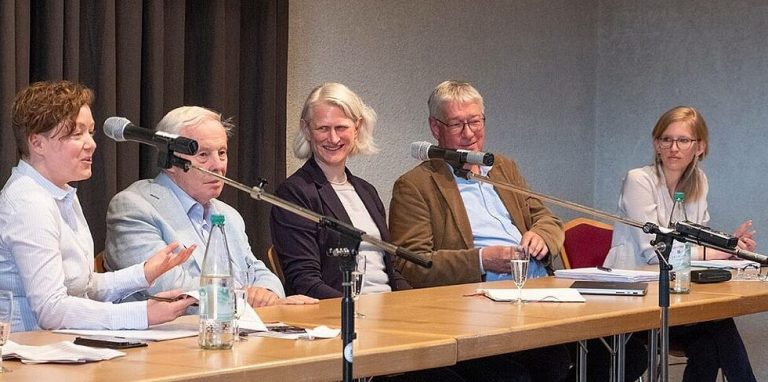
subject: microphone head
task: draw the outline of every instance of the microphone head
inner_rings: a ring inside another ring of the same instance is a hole
[[[428,154],[429,148],[433,146],[431,143],[424,141],[415,142],[411,143],[411,156],[416,159],[424,161],[429,160]]]
[[[126,141],[124,135],[124,131],[126,127],[132,124],[127,118],[119,117],[110,117],[104,122],[103,129],[105,134],[110,138],[114,140],[119,142]]]

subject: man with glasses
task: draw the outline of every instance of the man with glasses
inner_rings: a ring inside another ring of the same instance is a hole
[[[498,280],[510,277],[510,252],[504,249],[516,245],[527,248],[530,254],[529,277],[539,277],[547,275],[552,256],[562,245],[564,238],[562,223],[541,202],[507,190],[498,190],[491,186],[455,176],[452,165],[440,159],[434,159],[421,164],[399,178],[395,184],[390,209],[390,224],[394,242],[418,253],[426,253],[433,261],[433,268],[427,269],[402,261],[398,264],[403,270],[403,274],[414,287],[424,287]],[[430,130],[441,148],[480,151],[484,150],[485,116],[482,96],[468,82],[446,81],[435,87],[428,101]],[[502,155],[496,154],[493,166],[484,166],[465,164],[464,168],[477,174],[486,175],[492,180],[528,187],[516,164]]]
[[[517,245],[527,248],[530,254],[529,277],[547,276],[553,252],[560,248],[564,239],[562,224],[541,202],[510,191],[494,189],[491,185],[474,182],[455,176],[452,165],[439,158],[422,163],[399,178],[395,183],[390,208],[390,230],[395,244],[425,255],[433,261],[433,268],[425,269],[398,258],[398,267],[412,286],[423,287],[497,280],[510,277],[510,251],[504,249]],[[484,147],[485,121],[483,98],[468,82],[446,81],[435,87],[428,101],[430,131],[442,148],[482,151]],[[571,364],[567,349],[561,345],[496,356],[457,364],[454,369],[469,380],[511,380],[558,381],[566,378]],[[515,162],[496,153],[493,166],[464,165],[465,169],[498,181],[528,187]]]

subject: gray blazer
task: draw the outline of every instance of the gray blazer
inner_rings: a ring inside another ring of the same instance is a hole
[[[113,197],[109,205],[106,219],[107,229],[104,266],[108,270],[121,269],[145,261],[161,248],[170,243],[176,241],[188,247],[195,243],[198,247],[185,263],[170,270],[157,279],[147,292],[154,293],[170,289],[195,290],[199,289],[199,279],[206,245],[196,231],[180,202],[171,189],[156,181],[161,177],[168,177],[161,172],[156,178],[138,181]],[[279,278],[271,272],[262,261],[256,259],[251,250],[242,217],[235,209],[215,198],[211,202],[216,213],[225,215],[225,230],[233,263],[233,271],[245,270],[248,264],[257,269],[255,279],[250,281],[252,285],[266,288],[278,294],[282,298],[286,296]]]

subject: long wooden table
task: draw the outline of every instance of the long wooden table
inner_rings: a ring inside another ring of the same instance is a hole
[[[585,296],[588,303],[530,303],[523,305],[496,302],[473,294],[477,288],[515,288],[511,282],[494,282],[451,286],[362,296],[358,309],[367,316],[356,320],[357,339],[354,366],[355,376],[387,374],[450,365],[459,361],[550,345],[657,328],[659,324],[658,293],[656,283],[650,283],[648,296]],[[49,380],[110,381],[168,381],[177,380],[236,381],[256,378],[310,380],[341,380],[341,339],[298,341],[251,337],[246,341],[238,343],[232,351],[207,351],[199,349],[195,338],[153,343],[147,348],[129,349],[126,356],[109,361],[79,365],[25,365],[11,361],[4,364],[14,372],[2,377],[10,381],[39,381],[43,376]],[[768,282],[730,282],[718,284],[693,285],[691,295],[671,295],[670,324],[675,325],[731,317],[768,310]],[[306,326],[326,325],[340,327],[340,300],[331,298],[317,305],[299,306],[279,306],[257,309],[264,321],[279,321]],[[13,333],[12,340],[26,344],[38,344],[74,338],[47,332]],[[568,287],[572,280],[546,278],[529,281],[525,287]]]

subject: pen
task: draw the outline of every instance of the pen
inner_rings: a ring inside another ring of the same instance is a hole
[[[598,266],[597,268],[600,270],[607,272],[611,272],[612,270],[612,269],[608,267]]]
[[[146,298],[153,300],[165,302],[173,302],[181,300],[185,298],[187,297],[184,295],[180,295],[174,298],[163,297],[159,296],[150,295]]]

